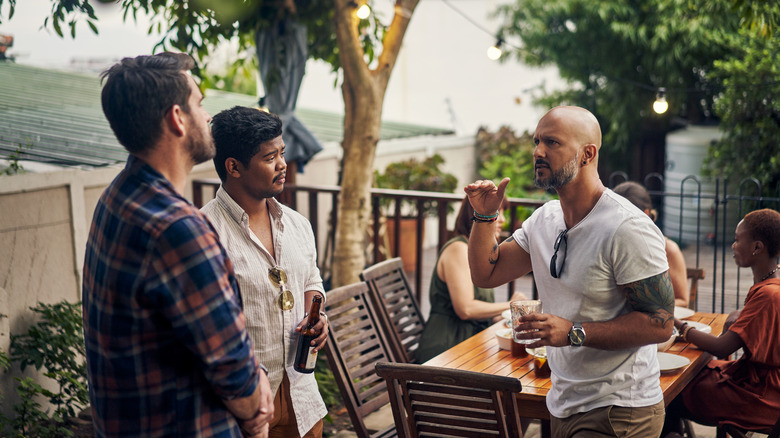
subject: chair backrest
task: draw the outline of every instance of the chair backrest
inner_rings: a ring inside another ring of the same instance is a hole
[[[690,281],[689,294],[689,308],[697,311],[696,300],[698,284],[698,281],[705,278],[705,273],[703,269],[697,268],[687,268],[687,277]]]
[[[520,380],[512,377],[412,364],[390,363],[377,363],[376,371],[387,383],[394,418],[399,436],[414,438],[428,436],[442,436],[465,437],[479,436],[522,437],[522,432],[516,395],[522,388]]]
[[[367,282],[372,290],[374,299],[379,312],[379,317],[390,341],[396,361],[410,363],[416,363],[416,353],[425,322],[417,302],[412,293],[404,270],[402,259],[397,257],[373,265],[363,270],[360,274],[361,279]]]
[[[390,402],[385,383],[375,372],[375,362],[392,360],[392,353],[377,320],[374,304],[369,297],[370,291],[365,281],[329,290],[326,295],[325,309],[328,315],[329,323],[328,341],[325,346],[328,361],[351,419],[355,431],[359,438],[367,438],[372,436],[364,421],[364,417]],[[396,436],[393,425],[373,436]]]

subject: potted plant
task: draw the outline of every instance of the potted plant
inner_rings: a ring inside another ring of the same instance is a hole
[[[422,160],[412,158],[389,164],[383,173],[375,172],[375,187],[391,189],[452,193],[457,186],[458,182],[455,176],[442,170],[441,165],[446,161],[438,153]],[[401,207],[402,217],[400,221],[401,235],[404,239],[400,246],[400,253],[396,251],[394,243],[395,227],[395,218],[387,217],[386,235],[388,239],[388,245],[391,256],[400,256],[404,262],[404,269],[408,271],[414,271],[416,266],[416,258],[415,245],[417,237],[416,231],[417,200],[403,200]],[[438,205],[436,201],[428,200],[423,202],[423,216],[428,217],[436,216]],[[382,202],[385,211],[394,211],[392,200],[387,199]],[[424,235],[418,238],[423,239]]]

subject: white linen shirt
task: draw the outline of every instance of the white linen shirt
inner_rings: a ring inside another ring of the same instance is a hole
[[[249,227],[249,216],[221,186],[213,199],[201,209],[214,226],[233,264],[241,293],[247,328],[252,339],[258,360],[267,367],[271,388],[274,394],[278,391],[286,370],[290,383],[290,394],[299,432],[302,437],[311,427],[328,413],[319,391],[314,374],[302,374],[293,369],[297,343],[299,335],[294,329],[302,321],[308,304],[304,302],[304,292],[317,291],[326,299],[317,262],[315,239],[309,221],[297,212],[279,203],[273,198],[267,198],[276,261]],[[273,285],[267,276],[270,267],[278,267],[285,271],[288,280],[286,288],[292,292],[295,301],[292,310],[284,311],[279,306],[280,288]]]
[[[531,257],[533,270],[544,312],[575,321],[587,322],[611,320],[630,311],[626,297],[618,286],[654,276],[668,270],[663,235],[649,217],[624,198],[607,189],[587,216],[568,230],[565,264],[559,279],[551,277],[549,266],[557,236],[566,228],[559,201],[550,201],[535,211],[513,235],[514,239]],[[664,398],[659,382],[660,371],[656,356],[656,344],[620,350],[608,351],[583,346],[547,347],[548,361],[552,371],[552,386],[546,398],[549,413],[559,418],[605,406],[644,407],[660,402]],[[564,256],[562,246],[558,253],[558,266]]]

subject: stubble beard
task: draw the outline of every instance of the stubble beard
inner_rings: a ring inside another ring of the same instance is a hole
[[[579,168],[579,157],[576,155],[560,169],[554,170],[549,178],[542,178],[535,172],[534,182],[537,187],[545,190],[558,189],[564,186],[573,180],[577,176]]]
[[[192,133],[189,137],[187,144],[187,148],[192,160],[195,165],[211,160],[215,155],[216,151],[213,139],[210,134],[210,132],[204,132],[203,129],[195,129],[198,127],[191,123],[188,131]]]

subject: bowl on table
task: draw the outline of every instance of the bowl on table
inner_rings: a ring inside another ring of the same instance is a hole
[[[512,338],[512,334],[513,330],[510,328],[506,328],[504,329],[498,329],[495,334],[498,344],[499,348],[506,350],[511,350],[512,346],[513,339]]]

